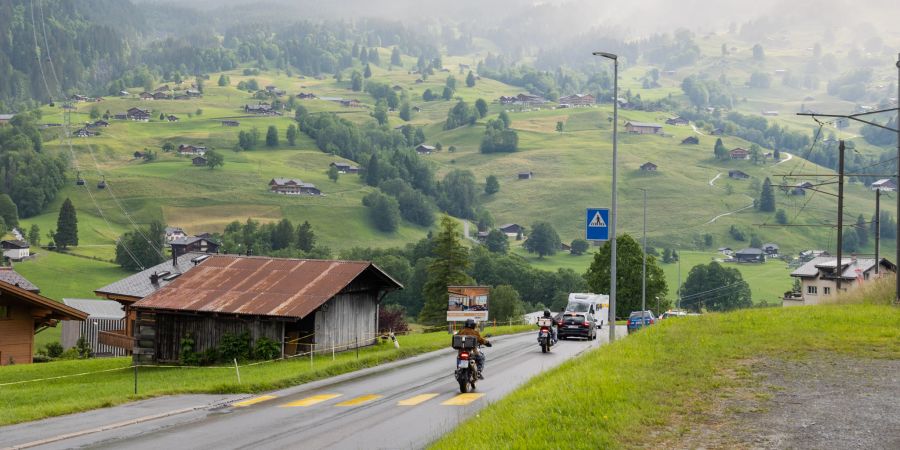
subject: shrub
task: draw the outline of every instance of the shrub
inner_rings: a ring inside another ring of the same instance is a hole
[[[251,338],[249,332],[245,331],[239,334],[227,333],[222,336],[219,347],[222,359],[229,361],[234,359],[243,360],[250,359],[251,353]]]
[[[188,334],[180,340],[180,345],[179,362],[184,365],[195,365],[199,364],[199,355],[194,351],[195,345],[192,332]]]
[[[391,305],[385,305],[379,308],[379,317],[378,321],[379,327],[379,332],[405,332],[409,330],[409,328],[404,316],[404,308],[400,305],[393,304]]]
[[[82,359],[86,359],[92,357],[92,350],[89,342],[82,336],[77,341],[75,347],[77,358]]]
[[[270,360],[278,358],[280,356],[281,350],[279,343],[271,339],[264,337],[260,337],[256,342],[253,350],[253,354],[256,359],[265,360]]]
[[[45,345],[44,350],[45,355],[51,358],[58,358],[62,355],[64,350],[62,346],[59,342],[50,342]]]

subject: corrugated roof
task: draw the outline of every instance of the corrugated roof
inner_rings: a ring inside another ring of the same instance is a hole
[[[89,299],[85,299],[63,298],[63,303],[68,306],[75,308],[87,314],[89,319],[121,319],[125,317],[125,313],[121,304],[117,302],[109,300]]]
[[[371,262],[354,261],[283,259],[230,255],[213,255],[194,269],[177,279],[166,287],[134,304],[134,308],[141,308],[301,318],[311,313],[367,271],[381,280],[384,289],[395,289],[403,287]]]
[[[40,292],[39,288],[13,269],[12,267],[0,267],[0,282],[4,282],[10,285],[19,287],[28,291],[36,293]]]
[[[633,126],[642,127],[663,128],[663,125],[658,124],[654,123],[650,123],[638,122],[630,121],[626,123],[626,125],[630,124]]]
[[[110,295],[121,297],[129,297],[137,300],[145,297],[172,282],[160,278],[155,286],[150,281],[150,275],[154,273],[161,273],[167,271],[171,273],[184,273],[193,269],[196,265],[190,260],[196,257],[205,255],[205,253],[190,252],[178,257],[177,264],[173,267],[172,258],[168,259],[164,262],[118,281],[93,291],[99,296]]]

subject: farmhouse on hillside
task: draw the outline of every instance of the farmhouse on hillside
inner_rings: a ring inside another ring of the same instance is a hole
[[[529,171],[525,172],[519,172],[516,177],[520,180],[527,180],[531,179],[535,176],[534,175],[533,171]]]
[[[78,339],[82,337],[89,343],[93,354],[97,356],[125,356],[127,353],[126,349],[98,342],[100,330],[111,331],[124,329],[125,323],[125,311],[120,303],[108,300],[63,298],[63,303],[87,314],[87,318],[83,321],[63,320],[60,343],[65,350],[76,346]]]
[[[359,172],[359,167],[352,165],[348,163],[340,162],[333,162],[328,166],[332,167],[336,167],[339,173],[349,173],[354,174]]]
[[[668,125],[685,126],[690,124],[689,120],[685,119],[686,118],[679,117],[675,116],[677,117],[670,118],[666,120],[666,124]]]
[[[339,351],[371,345],[377,342],[379,304],[385,293],[402,288],[400,284],[371,262],[351,261],[286,259],[228,255],[213,255],[172,283],[130,306],[129,311],[134,311],[136,323],[146,332],[141,340],[141,354],[135,357],[153,361],[178,361],[183,338],[190,334],[194,340],[194,351],[201,352],[218,347],[224,335],[248,332],[253,342],[265,337],[281,344],[281,356],[291,356],[309,351],[324,352]]]
[[[3,256],[13,261],[22,261],[30,256],[30,246],[28,242],[16,239],[9,240],[4,240],[0,241],[0,248],[2,246]]]
[[[653,172],[657,171],[658,166],[655,164],[651,162],[646,162],[640,166],[640,170],[643,171],[653,171]]]
[[[736,262],[747,263],[760,263],[765,262],[765,253],[760,248],[745,248],[738,251],[734,253],[734,258]]]
[[[750,153],[748,150],[741,148],[735,148],[729,152],[729,155],[732,160],[745,160],[749,159]]]
[[[561,105],[568,105],[573,107],[584,106],[590,106],[596,103],[596,100],[594,96],[590,94],[576,94],[568,96],[559,98],[558,103]]]
[[[871,184],[871,190],[880,190],[886,192],[892,192],[896,190],[897,186],[893,180],[889,179],[881,179]]]
[[[195,166],[206,166],[207,164],[207,160],[205,157],[201,156],[197,156],[192,159],[192,165]]]
[[[180,144],[178,148],[178,155],[186,155],[190,156],[197,155],[202,156],[207,152],[207,147],[203,146],[196,146],[192,145]]]
[[[26,288],[0,281],[0,366],[12,364],[29,364],[33,362],[34,335],[38,332],[42,331],[49,327],[55,327],[60,320],[86,320],[87,314],[31,291]]]
[[[798,183],[790,189],[790,195],[805,195],[807,189],[813,188],[814,186],[812,183],[807,181],[807,182]]]
[[[509,224],[505,224],[497,228],[509,237],[516,239],[521,235],[525,236],[524,235],[526,229],[520,225],[513,223]]]
[[[661,134],[663,126],[658,124],[652,123],[632,122],[630,121],[625,123],[625,128],[628,133],[637,134]]]
[[[185,237],[176,239],[170,242],[171,250],[175,257],[191,253],[218,253],[219,243],[205,237],[195,236]]]
[[[689,136],[681,141],[682,146],[683,145],[698,145],[699,143],[699,138],[695,136]]]
[[[309,183],[305,183],[298,179],[277,177],[272,179],[269,183],[270,191],[278,194],[297,195],[301,194],[314,195],[321,195],[321,191],[313,184]]]
[[[739,170],[729,170],[728,177],[734,179],[747,179],[751,177],[747,174]]]
[[[767,257],[777,257],[779,253],[779,246],[774,243],[767,243],[762,245],[762,249]]]
[[[126,113],[126,117],[128,120],[139,121],[143,121],[145,122],[150,120],[150,111],[141,109],[139,108],[133,107],[128,109]]]
[[[872,258],[842,258],[840,268],[837,270],[837,258],[828,256],[818,256],[807,262],[792,272],[790,276],[800,279],[801,289],[800,293],[787,292],[783,300],[783,306],[799,306],[820,304],[832,299],[838,294],[837,283],[839,277],[841,281],[841,294],[854,290],[870,280],[887,273],[896,273],[897,266],[886,259],[882,258],[877,262],[878,275],[876,272],[876,260]]]
[[[436,150],[437,149],[433,146],[428,145],[424,144],[419,144],[415,149],[416,152],[420,155],[426,155],[430,154]]]

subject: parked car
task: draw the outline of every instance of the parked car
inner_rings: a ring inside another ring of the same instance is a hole
[[[629,334],[646,326],[652,325],[656,322],[656,318],[651,310],[645,311],[634,311],[630,313],[627,325],[627,329]]]
[[[590,312],[564,312],[559,319],[558,337],[560,340],[572,337],[578,337],[590,340],[596,339],[597,333],[597,328],[595,316]]]
[[[660,319],[665,319],[671,317],[685,317],[689,314],[685,311],[681,310],[669,310],[665,312],[660,316]]]

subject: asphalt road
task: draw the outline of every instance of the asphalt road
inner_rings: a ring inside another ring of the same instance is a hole
[[[536,332],[495,338],[493,347],[484,349],[487,359],[485,376],[474,393],[461,395],[453,375],[455,352],[449,349],[418,357],[414,363],[398,364],[387,370],[375,370],[363,377],[341,377],[210,407],[134,423],[107,430],[100,430],[48,443],[36,448],[69,448],[78,447],[148,449],[185,448],[208,449],[248,448],[363,449],[398,448],[421,448],[450,430],[488,404],[501,398],[530,378],[607,341],[608,332],[599,329],[597,341],[562,341],[548,354],[542,354],[536,340]],[[39,436],[39,422],[25,428],[33,434],[18,444],[54,436]],[[617,330],[617,336],[625,337],[626,331],[622,325]],[[70,434],[80,431],[69,428]]]

